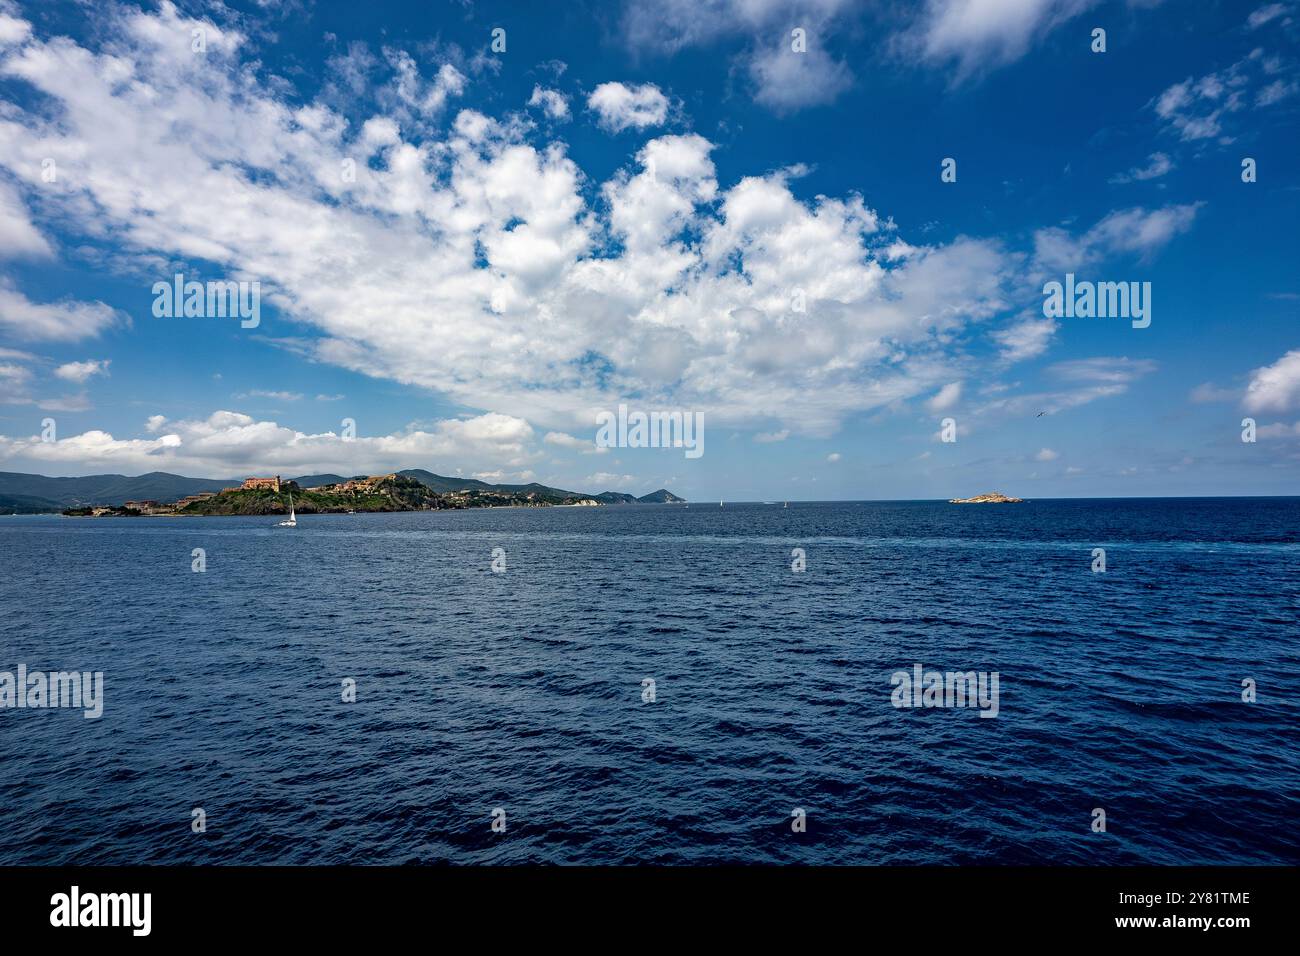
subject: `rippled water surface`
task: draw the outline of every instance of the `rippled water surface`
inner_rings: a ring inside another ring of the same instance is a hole
[[[404,863],[408,862],[1203,863],[1300,863],[1300,499],[1044,501],[1015,506],[953,506],[934,502],[651,506],[302,517],[295,531],[263,518],[126,519],[0,518],[0,670],[103,670],[106,708],[98,721],[73,710],[0,709],[0,863]],[[889,675],[917,663],[940,670],[1000,672],[1000,715],[983,720],[974,709],[894,709]],[[207,811],[207,833],[190,833],[193,807]],[[792,808],[807,810],[807,833],[791,833]],[[1094,807],[1106,809],[1108,833],[1090,832]],[[507,572],[491,574],[491,551],[505,548]],[[1257,681],[1258,702],[1242,703],[1242,679]],[[792,548],[806,550],[807,572],[791,572]],[[357,703],[341,701],[342,679],[356,679]],[[191,572],[192,549],[206,550],[207,572]],[[495,807],[506,809],[506,833],[490,832]],[[1106,549],[1107,572],[1090,571],[1096,547]],[[641,702],[645,677],[656,680],[656,702]]]

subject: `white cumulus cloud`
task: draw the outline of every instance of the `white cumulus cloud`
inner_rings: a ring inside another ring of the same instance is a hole
[[[543,113],[551,119],[559,121],[567,120],[571,114],[567,98],[557,90],[543,88],[539,85],[535,85],[527,105],[542,109]]]
[[[669,104],[668,99],[655,84],[626,85],[620,82],[607,82],[598,85],[588,98],[588,107],[597,114],[599,125],[612,132],[617,133],[630,128],[640,130],[649,127],[662,125],[667,119]]]
[[[1251,374],[1243,400],[1244,407],[1251,412],[1284,412],[1300,404],[1300,348],[1287,352],[1274,363],[1254,370]]]
[[[595,413],[635,396],[648,407],[699,411],[715,426],[757,427],[800,436],[829,437],[847,417],[933,394],[962,375],[952,346],[967,329],[1000,316],[1023,299],[1024,258],[992,240],[964,237],[942,245],[909,241],[858,193],[808,195],[797,190],[798,167],[719,176],[714,143],[699,134],[661,135],[637,145],[605,181],[594,181],[559,142],[519,112],[496,117],[454,105],[474,70],[421,65],[393,48],[383,52],[394,79],[376,92],[364,78],[365,63],[338,64],[336,82],[355,86],[369,118],[355,123],[326,97],[304,101],[268,69],[249,39],[163,3],[153,11],[108,7],[100,28],[79,41],[27,33],[0,51],[0,80],[28,91],[0,113],[0,164],[21,194],[40,188],[40,156],[77,156],[76,171],[41,199],[41,219],[54,218],[70,242],[111,247],[113,267],[147,287],[182,263],[233,280],[261,281],[264,339],[319,362],[429,390],[466,409],[574,436],[591,427]],[[33,303],[11,284],[0,283],[0,327],[19,338],[75,341],[125,322],[104,303]],[[1189,225],[1195,210],[1175,207],[1104,221],[1083,237],[1054,237],[1084,249],[1152,250]],[[592,93],[596,115],[612,128],[648,129],[668,121],[669,99],[658,87],[605,84]],[[1052,327],[1041,323],[1004,335],[1003,348],[1019,356],[1045,347]],[[321,457],[332,445],[307,434],[274,454]],[[770,6],[738,3],[733,8],[760,26],[784,21]],[[208,29],[208,57],[189,53],[190,30]],[[339,175],[347,160],[355,161],[354,180]],[[791,308],[795,288],[807,307]]]

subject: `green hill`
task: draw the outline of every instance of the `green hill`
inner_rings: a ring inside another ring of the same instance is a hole
[[[305,490],[294,482],[282,483],[281,493],[268,489],[228,490],[209,498],[191,503],[178,513],[186,515],[272,515],[289,513],[290,499],[297,513],[382,512],[437,509],[446,506],[441,497],[416,480],[401,476],[362,481],[350,488],[339,482],[317,490]]]
[[[664,489],[660,489],[656,491],[636,499],[640,503],[682,503],[686,500]]]

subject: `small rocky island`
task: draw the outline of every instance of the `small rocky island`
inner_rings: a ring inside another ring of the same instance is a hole
[[[963,499],[950,499],[949,503],[963,504],[970,503],[1024,503],[1024,499],[1007,496],[997,492],[990,492]]]

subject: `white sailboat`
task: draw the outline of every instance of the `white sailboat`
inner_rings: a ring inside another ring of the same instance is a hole
[[[290,491],[289,495],[290,509],[290,515],[288,518],[277,523],[276,527],[297,527],[296,516],[292,500],[292,495]]]

